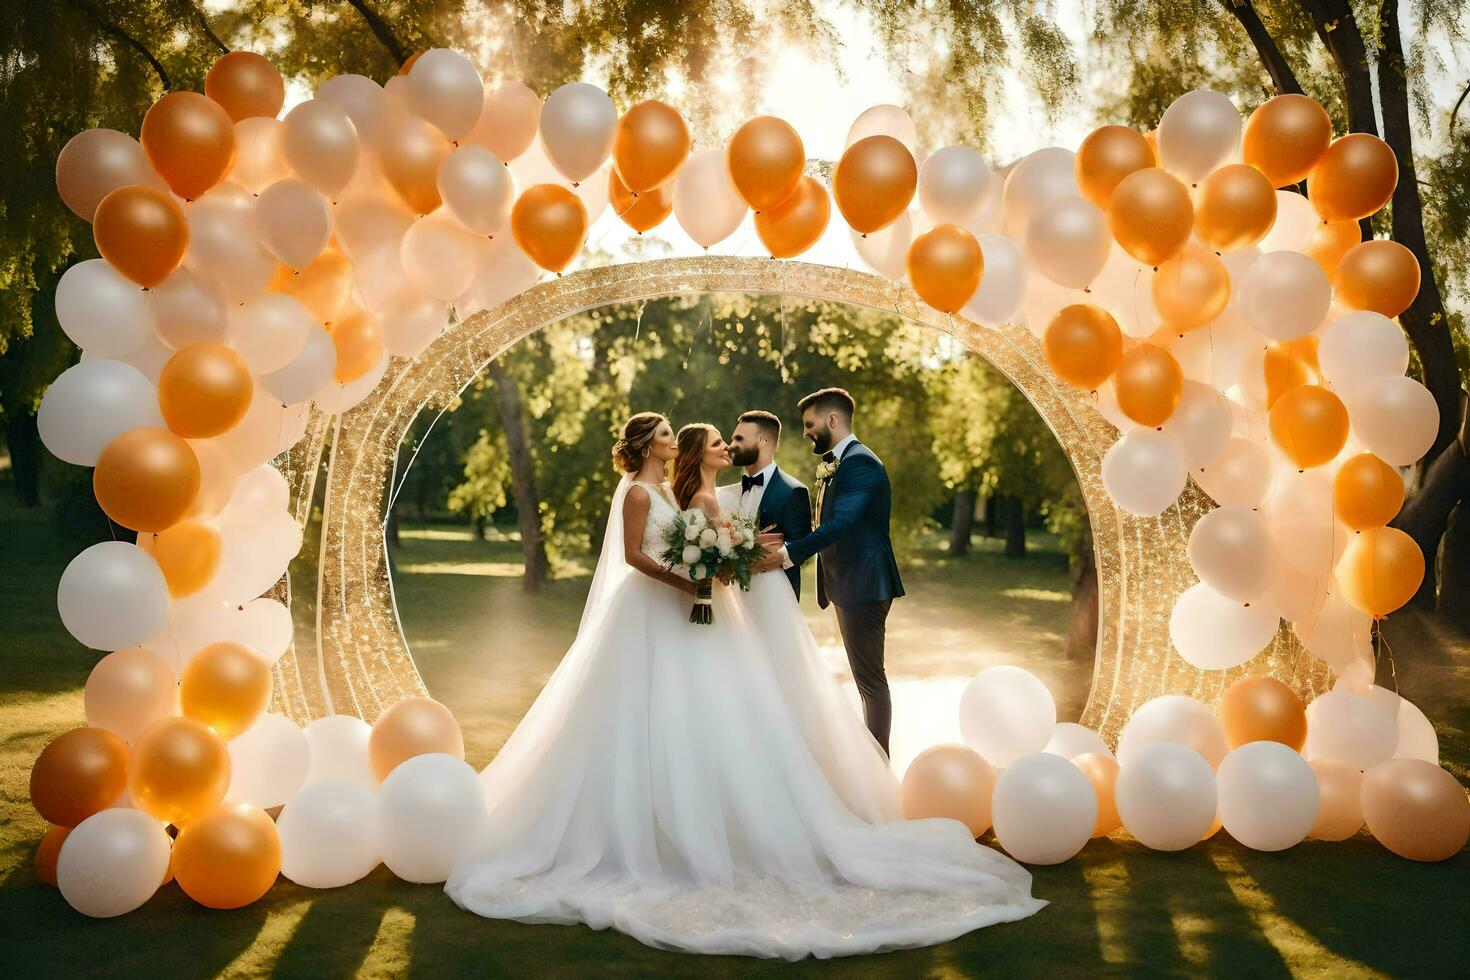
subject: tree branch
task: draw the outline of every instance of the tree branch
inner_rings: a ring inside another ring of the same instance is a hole
[[[200,31],[212,45],[216,47],[222,54],[228,54],[231,50],[218,36],[209,24],[206,13],[195,0],[186,0],[186,4],[190,11]]]
[[[1344,86],[1350,131],[1377,134],[1368,57],[1362,35],[1354,16],[1350,0],[1298,0],[1300,7],[1310,16],[1319,37],[1331,56]]]
[[[159,79],[163,87],[167,91],[173,88],[171,80],[164,66],[140,40],[128,33],[120,26],[109,20],[91,3],[81,0],[77,0],[77,5],[90,16],[103,32],[124,43],[145,59]]]
[[[403,65],[412,54],[407,47],[397,36],[391,27],[375,9],[369,4],[368,0],[348,0],[349,4],[360,14],[375,36],[399,66]]]
[[[1301,94],[1303,90],[1289,64],[1260,18],[1251,0],[1221,0],[1222,5],[1242,26],[1255,49],[1262,63],[1272,80],[1276,94]]]
[[[1449,137],[1453,139],[1455,132],[1458,118],[1458,114],[1467,97],[1470,96],[1470,81],[1467,84],[1456,101],[1450,116],[1448,131]]]

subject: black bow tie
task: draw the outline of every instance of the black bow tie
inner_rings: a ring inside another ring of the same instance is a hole
[[[742,475],[741,480],[742,493],[748,492],[752,487],[763,486],[765,474],[761,473],[754,476]]]
[[[831,463],[835,462],[837,458],[834,451],[829,451],[822,454],[821,458],[824,462]]]

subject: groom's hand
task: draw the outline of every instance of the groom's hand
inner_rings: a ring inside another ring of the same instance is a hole
[[[758,545],[768,554],[779,550],[784,544],[784,534],[772,530],[777,525],[770,525],[757,534],[756,539]]]
[[[751,568],[752,574],[758,574],[780,569],[783,565],[779,551],[773,552],[769,552],[762,558],[752,564]]]

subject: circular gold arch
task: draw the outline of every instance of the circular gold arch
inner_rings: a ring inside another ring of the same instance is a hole
[[[370,721],[400,697],[427,693],[399,624],[385,548],[384,526],[399,444],[420,412],[442,409],[496,357],[534,330],[592,308],[684,294],[734,292],[779,295],[850,304],[899,314],[911,321],[947,331],[1006,375],[1036,407],[1072,463],[1088,509],[1098,570],[1100,605],[1098,645],[1092,683],[1081,722],[1113,742],[1135,705],[1162,694],[1179,692],[1213,704],[1228,685],[1245,674],[1270,673],[1307,697],[1327,688],[1329,676],[1322,664],[1303,650],[1285,626],[1267,649],[1246,665],[1229,671],[1199,671],[1174,654],[1167,629],[1175,598],[1195,580],[1186,553],[1189,531],[1214,503],[1191,482],[1175,504],[1157,518],[1139,518],[1115,507],[1101,482],[1101,461],[1119,433],[1096,409],[1089,395],[1059,380],[1046,363],[1034,335],[1018,325],[988,328],[942,314],[923,304],[907,285],[866,272],[763,258],[706,256],[657,260],[588,269],[550,280],[448,329],[416,359],[395,359],[369,398],[334,421],[322,519],[315,650],[299,642],[277,665],[274,709],[301,721],[331,713],[355,714]],[[299,519],[308,513],[328,420],[315,417],[302,444],[278,460],[292,482]]]

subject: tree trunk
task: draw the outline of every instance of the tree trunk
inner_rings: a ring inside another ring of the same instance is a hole
[[[1356,133],[1378,134],[1369,61],[1365,44],[1354,15],[1351,0],[1299,0],[1300,5],[1309,15],[1319,37],[1331,56],[1343,85],[1344,103],[1347,107],[1349,130]],[[1363,240],[1373,238],[1371,219],[1366,217],[1359,221]]]
[[[1470,505],[1462,501],[1451,513],[1443,536],[1438,565],[1439,594],[1438,611],[1450,622],[1465,632],[1470,632]]]
[[[1004,553],[1007,557],[1024,557],[1026,553],[1025,508],[1021,500],[1013,497],[1005,497],[1004,502],[1006,533]]]
[[[520,392],[517,384],[505,369],[502,362],[497,359],[491,361],[488,370],[496,388],[501,419],[507,446],[525,565],[523,585],[526,590],[535,591],[548,578],[548,561],[540,523],[540,502],[535,482],[534,463],[526,435]]]
[[[970,489],[956,491],[953,503],[953,513],[949,549],[950,556],[963,556],[970,551],[976,504],[976,492]]]
[[[1302,89],[1289,64],[1255,10],[1252,0],[1221,0],[1223,6],[1242,26],[1270,77],[1277,94],[1300,94]]]
[[[1439,594],[1436,571],[1436,558],[1441,549],[1441,540],[1449,523],[1452,510],[1470,498],[1470,455],[1466,452],[1470,443],[1470,414],[1462,408],[1458,413],[1461,423],[1460,433],[1423,471],[1418,487],[1407,499],[1399,515],[1390,523],[1411,536],[1419,546],[1425,558],[1425,576],[1415,600],[1419,604],[1433,607]],[[1439,605],[1444,609],[1445,601],[1441,598]]]
[[[999,536],[1000,507],[1000,498],[994,493],[985,498],[983,511],[985,524],[984,536],[988,538],[994,538]]]
[[[36,416],[32,413],[18,410],[12,412],[7,419],[6,428],[7,443],[11,462],[11,469],[17,492],[23,505],[27,507],[35,507],[40,503],[39,481],[40,459],[39,439]]]
[[[1095,559],[1090,534],[1086,537],[1079,554],[1073,557],[1071,575],[1072,597],[1065,651],[1069,660],[1091,660],[1096,654],[1099,619],[1099,593]]]

